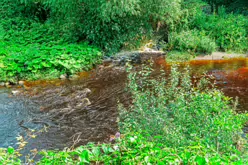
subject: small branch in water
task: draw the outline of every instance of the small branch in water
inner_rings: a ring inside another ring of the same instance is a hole
[[[70,139],[74,140],[73,141],[73,145],[69,148],[71,149],[75,149],[73,148],[81,141],[80,137],[82,133],[83,132],[79,132],[70,137]]]

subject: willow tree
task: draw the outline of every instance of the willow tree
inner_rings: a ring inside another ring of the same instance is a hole
[[[124,44],[130,41],[138,42],[141,37],[150,34],[159,33],[166,38],[168,31],[178,29],[178,25],[183,26],[187,25],[186,17],[192,14],[182,8],[185,0],[69,0],[19,0],[19,2],[26,5],[35,4],[42,4],[47,9],[49,9],[49,21],[53,21],[66,28],[72,28],[74,32],[80,34],[81,37],[106,50],[115,51],[119,50]]]
[[[73,22],[71,26],[76,25],[86,39],[104,49],[109,50],[113,48],[116,49],[110,51],[117,51],[125,43],[131,40],[135,41],[143,35],[151,34],[152,32],[159,31],[162,27],[168,29],[172,27],[175,23],[180,20],[182,12],[181,7],[182,0],[107,0],[69,0],[22,0],[25,4],[39,2],[47,6],[51,11],[51,19],[58,21]]]

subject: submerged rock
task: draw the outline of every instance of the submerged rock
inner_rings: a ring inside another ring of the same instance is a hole
[[[68,75],[64,74],[60,76],[60,79],[64,80],[65,78],[66,80],[67,76]]]
[[[69,80],[76,80],[80,77],[77,75],[71,75],[69,78]]]
[[[0,87],[4,87],[5,85],[5,83],[4,82],[0,82]]]
[[[8,82],[6,82],[5,85],[7,87],[11,84]]]
[[[89,88],[85,88],[84,91],[86,95],[92,92],[91,91]]]
[[[112,61],[112,59],[108,58],[103,60],[103,65],[107,65],[111,63]]]
[[[82,104],[84,104],[86,106],[91,105],[91,103],[88,98],[84,98],[83,100],[82,98]]]
[[[21,92],[17,90],[14,90],[10,92],[14,95],[15,95]]]
[[[157,58],[165,55],[165,53],[161,51],[157,51],[152,49],[150,50],[149,48],[149,51],[141,51],[125,52],[121,52],[117,54],[114,56],[114,60],[112,60],[112,63],[115,65],[123,66],[128,62],[132,63],[133,64],[140,64],[150,59],[151,58]]]
[[[19,81],[18,84],[23,86],[25,82],[23,81]]]

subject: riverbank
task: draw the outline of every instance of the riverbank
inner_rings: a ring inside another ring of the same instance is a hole
[[[152,60],[160,59],[164,59],[166,60],[168,64],[173,63],[182,63],[186,62],[189,63],[194,61],[209,60],[221,60],[240,59],[247,58],[248,54],[227,53],[223,52],[215,52],[210,55],[199,55],[195,57],[192,56],[186,60],[177,59],[167,60],[167,56],[166,52],[160,51],[156,51],[151,49],[148,51],[140,51],[122,52],[118,53],[114,56],[110,57],[104,57],[102,60],[95,68],[114,67],[124,67],[127,62],[132,64],[135,65],[149,62],[152,58]],[[59,80],[59,79],[64,80],[76,80],[84,75],[90,73],[88,72],[78,72],[80,73],[69,75],[65,74],[57,75],[60,77],[54,77],[53,80],[42,80],[42,77],[40,77],[40,83],[37,84],[44,84],[49,81],[54,82],[55,85]],[[33,81],[20,80],[16,82],[6,82],[0,81],[0,87],[10,87],[14,85],[18,85],[23,86],[25,81],[28,84]],[[38,81],[35,82],[39,82],[39,79]]]
[[[240,58],[246,58],[248,57],[248,53],[244,54],[231,53],[221,52],[214,52],[210,55],[199,55],[194,58],[194,60],[218,60],[225,59]]]

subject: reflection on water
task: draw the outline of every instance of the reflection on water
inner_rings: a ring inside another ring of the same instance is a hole
[[[75,81],[64,80],[66,81],[55,80],[50,82],[44,81],[26,82],[24,86],[24,95],[32,97],[27,102],[25,99],[9,98],[7,92],[3,90],[0,93],[0,147],[5,147],[16,143],[15,138],[18,134],[25,131],[19,125],[22,120],[26,127],[33,128],[40,127],[46,124],[50,125],[49,131],[40,135],[35,139],[30,140],[27,148],[32,149],[36,148],[41,149],[61,149],[67,146],[85,144],[90,141],[93,142],[108,142],[110,134],[115,134],[118,130],[118,126],[116,121],[118,114],[117,109],[118,101],[127,106],[131,104],[131,98],[129,94],[125,89],[127,76],[125,69],[116,67],[106,66],[108,67],[100,67],[90,72],[84,72],[79,75],[79,79]],[[181,64],[181,67],[188,65],[190,66],[192,73],[196,78],[204,73],[214,76],[216,85],[226,94],[231,97],[239,96],[239,103],[238,110],[243,112],[248,110],[248,59],[232,59],[228,60],[220,60],[210,61],[212,60],[192,61],[185,64]],[[154,68],[158,71],[162,67],[169,73],[170,67],[163,58],[155,59],[155,64]],[[86,107],[81,104],[87,98],[91,102]],[[85,89],[89,89],[91,92],[87,94],[84,93]]]
[[[246,112],[248,109],[248,59],[246,58],[236,58],[238,59],[218,60],[202,60],[190,61],[192,62],[181,64],[184,66],[189,65],[192,73],[195,77],[199,76],[203,74],[211,75],[214,77],[215,81],[217,87],[222,90],[225,94],[226,95],[233,98],[238,97],[239,99],[239,103],[238,110],[241,112]],[[168,65],[164,59],[158,59],[156,64],[162,65],[168,72],[170,69],[170,65]]]
[[[209,63],[206,65],[198,64],[202,61],[197,61],[190,63],[194,73],[195,72],[196,73],[200,71],[200,73],[204,71],[214,76],[216,83],[216,84],[225,94],[226,95],[234,98],[237,97],[239,98],[239,103],[238,110],[241,112],[247,112],[248,108],[248,59],[229,59],[231,60],[226,60],[206,61]]]

